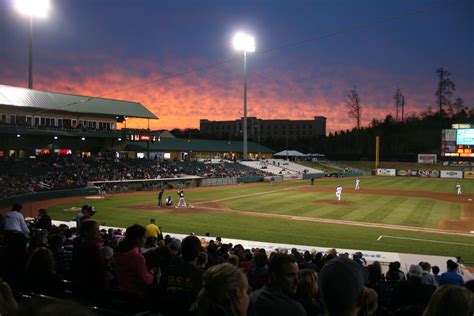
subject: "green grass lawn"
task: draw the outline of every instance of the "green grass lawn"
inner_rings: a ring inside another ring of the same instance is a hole
[[[466,179],[452,179],[430,178],[406,177],[369,177],[367,178],[361,178],[361,187],[380,188],[384,188],[402,190],[416,190],[446,193],[456,193],[455,184],[459,182],[462,186],[462,190],[464,194],[474,194],[474,180]],[[345,186],[353,187],[355,183],[354,179],[346,179],[342,178],[337,180],[329,180],[325,178],[320,178],[315,181],[315,185],[319,185],[323,186],[332,185],[336,186],[338,184]]]
[[[204,213],[194,214],[189,212],[157,213],[152,209],[148,211],[134,210],[135,205],[156,204],[156,192],[148,195],[132,196],[116,196],[109,200],[88,200],[51,207],[49,211],[52,217],[59,220],[70,220],[77,212],[65,212],[64,209],[74,206],[79,207],[84,203],[93,204],[99,210],[95,219],[108,225],[125,227],[134,223],[146,224],[150,217],[155,217],[166,232],[187,233],[193,232],[203,235],[208,232],[213,236],[314,246],[388,251],[451,256],[460,255],[468,261],[474,262],[474,238],[376,228],[371,228],[248,216],[232,213]],[[460,204],[417,197],[371,195],[343,193],[343,199],[351,203],[347,205],[333,205],[318,201],[335,199],[334,193],[308,192],[294,190],[280,191],[286,188],[295,188],[309,185],[309,180],[273,184],[228,186],[186,191],[186,198],[193,203],[230,198],[219,203],[236,210],[282,214],[293,216],[318,217],[324,218],[425,227],[436,227],[438,222],[443,219],[458,219],[460,215]],[[408,178],[388,178],[375,177],[362,179],[362,187],[405,189],[410,190],[425,190],[437,192],[454,192],[455,180]],[[408,240],[390,239],[377,240],[379,235],[384,235],[468,244],[470,246]],[[340,181],[317,179],[315,186],[335,186]],[[474,192],[473,181],[466,180],[462,182],[464,192]],[[354,179],[341,179],[340,184],[350,186],[354,184]],[[168,191],[175,200],[176,191]]]

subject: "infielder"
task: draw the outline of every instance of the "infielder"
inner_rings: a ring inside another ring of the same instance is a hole
[[[457,193],[457,195],[461,195],[462,194],[461,187],[461,186],[458,182],[456,185]]]
[[[360,179],[357,178],[355,182],[355,190],[359,190],[360,188]]]
[[[339,202],[341,200],[342,190],[343,190],[341,186],[339,184],[336,189],[336,197]]]

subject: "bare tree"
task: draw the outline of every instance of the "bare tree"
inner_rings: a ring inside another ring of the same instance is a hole
[[[399,121],[399,110],[403,109],[402,108],[402,102],[404,97],[400,88],[397,88],[396,92],[393,98],[395,103],[396,111],[395,121]],[[402,122],[403,120],[403,118],[402,118]],[[401,111],[403,112],[403,110]],[[402,115],[402,116],[403,117],[403,114]]]
[[[348,111],[349,117],[355,118],[356,122],[357,129],[360,129],[360,125],[362,109],[360,103],[360,99],[356,90],[356,89],[355,85],[348,96],[349,100],[347,101],[346,106],[348,109]]]
[[[448,111],[451,116],[455,114],[464,109],[464,100],[461,98],[455,98],[457,99],[453,102],[449,102],[447,103],[448,107]]]
[[[443,106],[448,106],[450,98],[455,90],[455,84],[448,78],[451,74],[444,68],[441,67],[436,70],[439,79],[438,86],[435,95],[437,98],[440,113],[440,115],[443,109]]]
[[[404,122],[404,116],[405,102],[405,98],[402,94],[401,105],[401,121]]]

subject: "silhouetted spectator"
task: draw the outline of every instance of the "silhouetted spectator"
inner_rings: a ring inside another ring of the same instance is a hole
[[[82,221],[82,218],[88,213],[89,207],[88,205],[83,205],[80,212],[72,219],[76,222],[76,227],[79,231],[80,228],[80,225]]]
[[[249,288],[246,276],[242,270],[235,266],[227,263],[212,266],[207,270],[203,277],[203,286],[200,292],[195,307],[197,316],[216,316],[229,315],[242,316],[246,315],[249,302],[248,292]]]
[[[103,252],[99,232],[99,223],[93,220],[86,220],[81,223],[80,230],[80,236],[74,240],[72,270],[72,280],[78,291],[84,294],[93,295],[106,287],[106,261]]]
[[[161,292],[158,298],[162,309],[161,311],[166,315],[182,315],[189,312],[191,306],[196,300],[202,284],[202,278],[204,271],[196,267],[196,263],[201,249],[200,239],[195,236],[188,236],[181,241],[181,256],[173,258],[166,274],[161,277],[162,281],[160,285]]]
[[[25,220],[22,213],[21,214],[22,206],[19,204],[14,204],[10,212],[6,212],[3,216],[3,221],[4,229],[6,233],[11,232],[20,232],[27,236],[29,235],[30,231],[26,224]]]
[[[447,269],[448,271],[442,274],[440,278],[439,285],[451,284],[454,285],[460,285],[460,286],[464,285],[464,281],[461,275],[457,273],[458,264],[450,259],[447,262]]]
[[[127,228],[124,239],[120,242],[118,247],[115,250],[114,258],[115,264],[115,273],[116,275],[118,288],[122,291],[130,294],[139,298],[145,298],[148,289],[154,278],[154,274],[147,269],[145,259],[140,252],[140,248],[143,247],[146,239],[146,228],[140,225],[136,224]]]
[[[400,270],[400,262],[396,261],[397,262],[390,262],[389,265],[389,269],[386,274],[386,280],[390,285],[394,285],[400,281],[405,280],[405,274],[401,271]]]
[[[291,256],[280,253],[271,257],[269,264],[270,283],[251,295],[248,315],[252,316],[265,315],[307,315],[302,305],[293,299],[296,293],[298,284],[298,266],[295,259]]]
[[[453,285],[443,285],[436,290],[432,296],[430,301],[423,314],[423,316],[444,316],[448,315],[465,316],[472,315],[471,311],[472,293],[465,288]]]
[[[421,266],[423,270],[422,279],[422,284],[428,285],[432,285],[436,287],[438,287],[438,284],[436,280],[434,275],[430,273],[431,269],[431,265],[427,262],[422,262],[420,266]]]
[[[436,287],[432,285],[424,285],[421,283],[422,273],[422,268],[418,265],[411,264],[408,273],[408,279],[399,282],[394,286],[392,295],[391,308],[397,312],[397,315],[420,315],[423,311],[428,303]]]
[[[301,303],[305,310],[308,316],[323,316],[325,312],[319,297],[319,293],[318,278],[317,273],[312,269],[303,269],[298,272],[298,287],[296,295],[296,300]]]
[[[31,254],[27,262],[25,272],[25,284],[24,289],[31,292],[53,296],[60,294],[60,287],[62,279],[62,276],[56,273],[54,257],[51,251],[46,248],[42,247],[40,248],[36,248]]]
[[[38,229],[51,230],[52,226],[52,222],[51,217],[47,214],[47,210],[45,209],[41,209],[37,212],[39,212],[39,214],[35,219],[35,228]]]
[[[439,271],[440,273],[440,268],[437,266],[433,266],[432,268],[432,272],[438,285],[439,285],[440,278]]]
[[[327,262],[321,270],[319,277],[319,284],[322,301],[329,316],[338,315],[356,315],[361,310],[363,303],[363,292],[364,288],[363,269],[361,265],[345,257],[338,257]]]
[[[267,266],[268,260],[266,254],[258,253],[254,258],[255,264],[253,269],[248,272],[248,277],[249,283],[253,290],[257,290],[261,288],[265,285],[269,283],[270,276],[268,270],[268,264]]]

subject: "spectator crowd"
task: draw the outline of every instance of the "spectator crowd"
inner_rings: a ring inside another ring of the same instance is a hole
[[[236,163],[228,163],[207,164],[195,161],[180,162],[176,161],[161,161],[150,159],[127,159],[109,158],[100,156],[80,157],[69,155],[41,155],[31,159],[24,159],[6,158],[0,159],[0,199],[35,192],[86,187],[88,182],[95,181],[126,180],[172,178],[176,178],[186,175],[195,175],[210,178],[220,178],[254,176],[263,176],[267,173]],[[113,189],[113,185],[109,186],[109,192]]]
[[[350,255],[332,249],[324,253],[307,251],[300,253],[297,249],[268,252],[262,248],[245,249],[242,245],[226,243],[221,239],[198,238],[193,233],[181,240],[163,235],[154,218],[147,223],[130,225],[126,230],[101,229],[99,223],[92,219],[91,207],[85,205],[76,217],[77,228],[52,225],[46,210],[41,210],[38,217],[27,226],[21,212],[21,205],[15,204],[11,211],[3,214],[1,223],[0,256],[0,315],[88,315],[93,313],[107,315],[249,315],[424,315],[472,315],[474,281],[465,282],[460,272],[460,264],[452,260],[446,261],[447,272],[439,274],[440,269],[425,262],[410,265],[407,275],[401,271],[399,262],[391,262],[387,272],[383,274],[382,265],[377,261],[367,264],[361,253]]]

